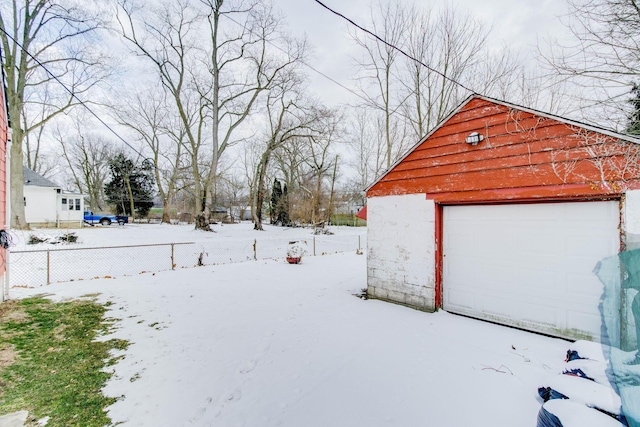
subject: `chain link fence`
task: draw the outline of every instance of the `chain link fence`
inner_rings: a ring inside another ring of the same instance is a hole
[[[289,241],[269,239],[254,239],[250,240],[232,240],[202,243],[192,242],[103,247],[10,251],[8,282],[10,287],[39,287],[53,283],[109,277],[127,276],[149,272],[154,272],[208,265],[224,264],[266,259],[285,259]],[[312,256],[336,253],[362,251],[366,243],[363,236],[314,235],[297,241],[307,245],[306,256]]]

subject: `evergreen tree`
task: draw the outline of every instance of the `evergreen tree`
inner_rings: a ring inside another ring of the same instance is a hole
[[[283,186],[282,195],[278,204],[278,209],[277,222],[284,226],[290,225],[290,220],[288,211],[289,207],[288,190],[286,183]]]
[[[627,125],[626,132],[631,135],[640,135],[640,88],[637,84],[633,84],[631,91],[632,97],[628,102],[633,106],[633,110],[628,116],[628,121]]]
[[[286,226],[290,225],[290,220],[288,210],[289,206],[288,191],[286,183],[282,185],[277,179],[274,179],[271,196],[269,211],[271,224],[281,225]]]
[[[270,205],[269,214],[270,212],[270,220],[271,224],[275,224],[277,222],[278,212],[278,208],[283,191],[282,190],[281,183],[275,177],[272,189]]]
[[[132,215],[138,217],[142,217],[146,216],[153,205],[154,189],[153,165],[147,159],[138,165],[128,158],[122,152],[109,161],[109,167],[111,174],[111,181],[105,184],[105,193],[108,203],[115,208],[116,214],[121,215]]]

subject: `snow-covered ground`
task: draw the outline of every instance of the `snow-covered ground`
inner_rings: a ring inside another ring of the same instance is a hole
[[[36,287],[52,283],[109,276],[114,277],[167,270],[193,267],[197,265],[223,264],[257,259],[280,258],[286,255],[289,242],[297,241],[306,246],[308,255],[318,255],[342,252],[353,252],[366,246],[366,229],[362,227],[330,227],[331,234],[313,234],[313,230],[308,228],[287,228],[265,225],[265,232],[255,232],[250,222],[229,225],[217,224],[212,226],[214,233],[195,230],[193,225],[139,224],[86,227],[70,230],[78,236],[78,242],[72,244],[50,243],[28,244],[32,235],[53,240],[68,231],[47,229],[31,231],[12,231],[13,243],[9,265],[10,286]]]
[[[561,371],[568,342],[441,312],[425,313],[379,301],[363,300],[353,296],[366,287],[365,257],[354,252],[304,258],[301,265],[288,265],[283,258],[165,271],[118,278],[58,283],[42,288],[15,288],[9,294],[15,298],[45,292],[59,299],[99,293],[99,302],[111,302],[108,315],[119,319],[114,336],[131,341],[124,358],[112,368],[115,374],[104,390],[108,395],[121,397],[108,411],[113,420],[125,427],[150,426],[296,426],[449,426],[534,427],[541,403],[536,390],[548,377]],[[272,228],[265,233],[286,233]]]
[[[245,221],[237,224],[213,224],[209,227],[215,232],[209,233],[194,229],[194,224],[169,225],[165,224],[134,224],[86,227],[67,229],[39,229],[31,231],[11,230],[11,236],[13,240],[12,250],[27,250],[60,249],[80,247],[97,247],[121,245],[152,244],[179,243],[190,242],[201,245],[209,245],[239,241],[278,242],[284,246],[290,240],[306,239],[310,245],[313,239],[313,229],[298,227],[278,227],[264,224],[265,231],[259,232],[255,231],[251,222]],[[359,235],[363,240],[366,236],[366,227],[327,227],[331,234],[322,234],[315,236],[319,245],[333,241],[339,250],[340,242],[357,242]],[[27,244],[30,235],[54,237],[68,232],[75,233],[79,238],[77,243],[67,245]]]

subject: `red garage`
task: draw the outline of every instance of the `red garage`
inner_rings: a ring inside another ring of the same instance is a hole
[[[440,308],[452,312],[569,338],[599,338],[601,324],[598,306],[603,287],[592,272],[599,259],[618,253],[620,248],[638,246],[640,231],[640,139],[489,98],[475,95],[469,98],[367,190],[368,252],[368,292],[371,297],[430,311]]]

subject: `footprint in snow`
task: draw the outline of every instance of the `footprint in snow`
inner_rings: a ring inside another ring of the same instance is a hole
[[[239,370],[240,373],[242,374],[246,374],[251,372],[256,368],[257,364],[257,360],[254,359],[247,361],[244,367]]]
[[[207,411],[210,405],[213,401],[213,397],[207,397],[203,403],[203,404],[196,412],[196,414],[189,419],[189,423],[192,424],[198,424],[198,422],[204,415]]]
[[[237,402],[242,398],[242,394],[241,390],[237,389],[234,389],[227,397],[227,401],[232,402]]]

